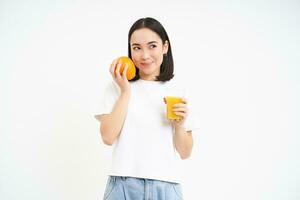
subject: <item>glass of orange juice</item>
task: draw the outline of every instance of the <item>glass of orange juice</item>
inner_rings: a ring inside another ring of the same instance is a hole
[[[167,96],[165,96],[164,100],[165,100],[167,111],[167,118],[169,119],[178,120],[176,119],[180,119],[183,117],[176,115],[173,111],[173,107],[175,104],[182,103],[183,101],[184,94],[184,90],[182,89],[169,89],[167,92]]]

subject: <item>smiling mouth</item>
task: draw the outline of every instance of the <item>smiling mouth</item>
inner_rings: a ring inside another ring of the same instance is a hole
[[[141,63],[142,66],[148,66],[152,64],[152,62],[148,63]]]

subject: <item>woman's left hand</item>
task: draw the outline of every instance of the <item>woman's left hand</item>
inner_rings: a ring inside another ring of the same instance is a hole
[[[182,100],[182,103],[175,104],[173,105],[173,109],[172,111],[178,116],[180,116],[180,119],[175,119],[171,120],[172,124],[175,126],[180,126],[184,125],[184,123],[186,120],[188,116],[189,110],[188,112],[187,101],[184,97]]]

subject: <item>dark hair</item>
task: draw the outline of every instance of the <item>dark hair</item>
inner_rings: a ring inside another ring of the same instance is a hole
[[[163,82],[171,80],[174,76],[173,71],[174,73],[173,55],[172,57],[171,44],[168,35],[161,23],[155,19],[150,17],[146,17],[148,18],[142,18],[136,21],[131,27],[128,34],[128,56],[132,59],[131,55],[130,38],[134,31],[143,28],[147,28],[153,31],[159,35],[162,40],[162,42],[164,45],[167,40],[168,44],[168,51],[163,57],[163,61],[160,67],[160,72],[159,76],[156,77],[156,81],[163,81]],[[139,70],[140,69],[136,68],[136,76],[130,81],[135,81],[139,79]]]

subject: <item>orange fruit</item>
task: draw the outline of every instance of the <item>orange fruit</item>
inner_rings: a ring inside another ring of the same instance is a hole
[[[130,58],[126,56],[121,56],[123,57],[119,57],[117,61],[117,65],[118,63],[122,63],[122,64],[120,68],[120,74],[122,75],[124,68],[125,70],[125,65],[128,64],[128,67],[126,75],[127,79],[130,80],[134,78],[136,74],[136,70],[135,66],[133,62]]]

